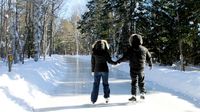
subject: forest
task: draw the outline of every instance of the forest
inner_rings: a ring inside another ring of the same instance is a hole
[[[13,56],[13,63],[17,63],[21,62],[24,63],[24,58],[32,58],[36,61],[38,61],[39,57],[47,55],[47,51],[50,56],[53,52],[54,44],[54,40],[57,34],[58,25],[56,24],[57,18],[57,12],[60,6],[62,5],[63,1],[61,0],[0,0],[0,30],[0,48],[1,60],[6,59],[7,55],[10,54]]]
[[[149,50],[152,54],[154,61],[166,65],[171,65],[174,63],[180,63],[183,67],[188,64],[197,65],[200,63],[200,1],[196,0],[90,0],[87,5],[88,11],[84,13],[81,17],[78,28],[80,31],[88,41],[92,42],[98,39],[105,39],[109,41],[112,53],[121,54],[128,45],[128,39],[131,34],[135,33],[143,35],[144,44]]]
[[[47,55],[51,56],[53,54],[90,54],[91,46],[97,39],[106,39],[110,45],[110,53],[116,56],[122,54],[128,45],[129,36],[134,33],[142,35],[144,41],[143,45],[147,47],[151,53],[154,61],[155,62],[165,65],[171,65],[178,62],[183,67],[189,64],[196,65],[200,64],[200,0],[88,0],[86,12],[81,15],[78,10],[67,20],[59,17],[60,10],[64,6],[64,0],[0,0],[0,48],[1,60],[5,59],[9,53],[13,56],[13,63],[17,63],[21,62],[24,63],[24,58],[32,58],[36,61]]]

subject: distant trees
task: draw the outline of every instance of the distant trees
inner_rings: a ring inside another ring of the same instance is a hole
[[[54,28],[55,30],[55,21],[56,15],[55,11],[58,9],[62,2],[62,0],[27,0],[0,0],[0,34],[0,50],[1,58],[5,58],[7,55],[8,49],[11,49],[14,59],[14,63],[16,63],[20,61],[23,63],[24,57],[27,56],[28,58],[33,57],[35,61],[38,61],[39,57],[43,54],[43,55],[47,53],[48,50],[50,55],[52,53],[53,45],[53,41],[55,33]]]
[[[57,38],[56,38],[54,43],[55,45],[55,49],[56,53],[61,54],[75,55],[78,54],[88,54],[90,53],[90,49],[89,47],[87,38],[82,38],[82,36],[78,30],[77,29],[77,21],[81,20],[80,19],[80,15],[77,14],[79,13],[75,13],[71,16],[70,20],[64,19],[61,20],[59,28],[57,34]]]
[[[75,29],[76,29],[72,21],[67,20],[63,19],[64,20],[61,20],[60,28],[59,29],[59,33],[58,33],[59,35],[57,39],[55,41],[55,47],[56,51],[60,54],[74,54],[72,55],[76,54],[76,42],[75,38],[76,34],[75,33]]]
[[[87,5],[88,11],[84,13],[78,27],[83,34],[91,41],[91,43],[97,39],[107,39],[111,44],[112,52],[119,54],[124,51],[123,47],[128,45],[128,37],[133,33],[138,33],[143,35],[144,43],[150,50],[153,54],[155,60],[163,64],[171,64],[180,61],[181,65],[182,65],[181,69],[185,69],[183,65],[188,63],[195,64],[200,63],[200,24],[200,1],[190,0],[185,1],[185,0],[172,1],[164,0],[90,0]]]

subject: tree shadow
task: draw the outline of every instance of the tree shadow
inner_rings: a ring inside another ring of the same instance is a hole
[[[9,91],[10,90],[6,87],[0,87],[0,90],[1,88],[7,97],[8,98],[15,102],[17,104],[21,107],[28,111],[33,112],[34,108],[33,110],[33,106],[32,108],[27,102],[22,99],[12,95]]]
[[[154,82],[150,81],[146,81],[146,87],[148,91],[148,94],[159,92],[162,92],[169,93],[180,98],[181,99],[182,99],[191,103],[198,108],[200,108],[200,98],[193,98],[193,97],[188,95],[174,90],[169,88],[164,87]]]

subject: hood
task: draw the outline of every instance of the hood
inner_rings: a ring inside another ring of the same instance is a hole
[[[105,40],[99,40],[95,41],[96,42],[92,45],[92,49],[95,50],[108,50],[109,48],[108,42]]]
[[[138,34],[132,34],[129,39],[129,42],[130,46],[138,46],[143,44],[142,36]]]

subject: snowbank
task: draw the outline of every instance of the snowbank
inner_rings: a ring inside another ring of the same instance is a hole
[[[52,57],[47,57],[45,61],[41,59],[37,62],[32,61],[34,60],[29,59],[25,60],[25,64],[17,64],[13,65],[11,73],[10,71],[9,73],[7,68],[6,63],[1,62],[0,75],[0,103],[1,107],[0,111],[3,112],[14,112],[18,111],[16,112],[32,111],[34,105],[37,105],[39,99],[43,99],[49,97],[49,95],[54,94],[52,93],[52,89],[56,87],[56,81],[61,79],[63,73],[66,68],[66,64],[64,60],[64,58],[65,57],[56,55]],[[55,74],[60,74],[59,76]]]

